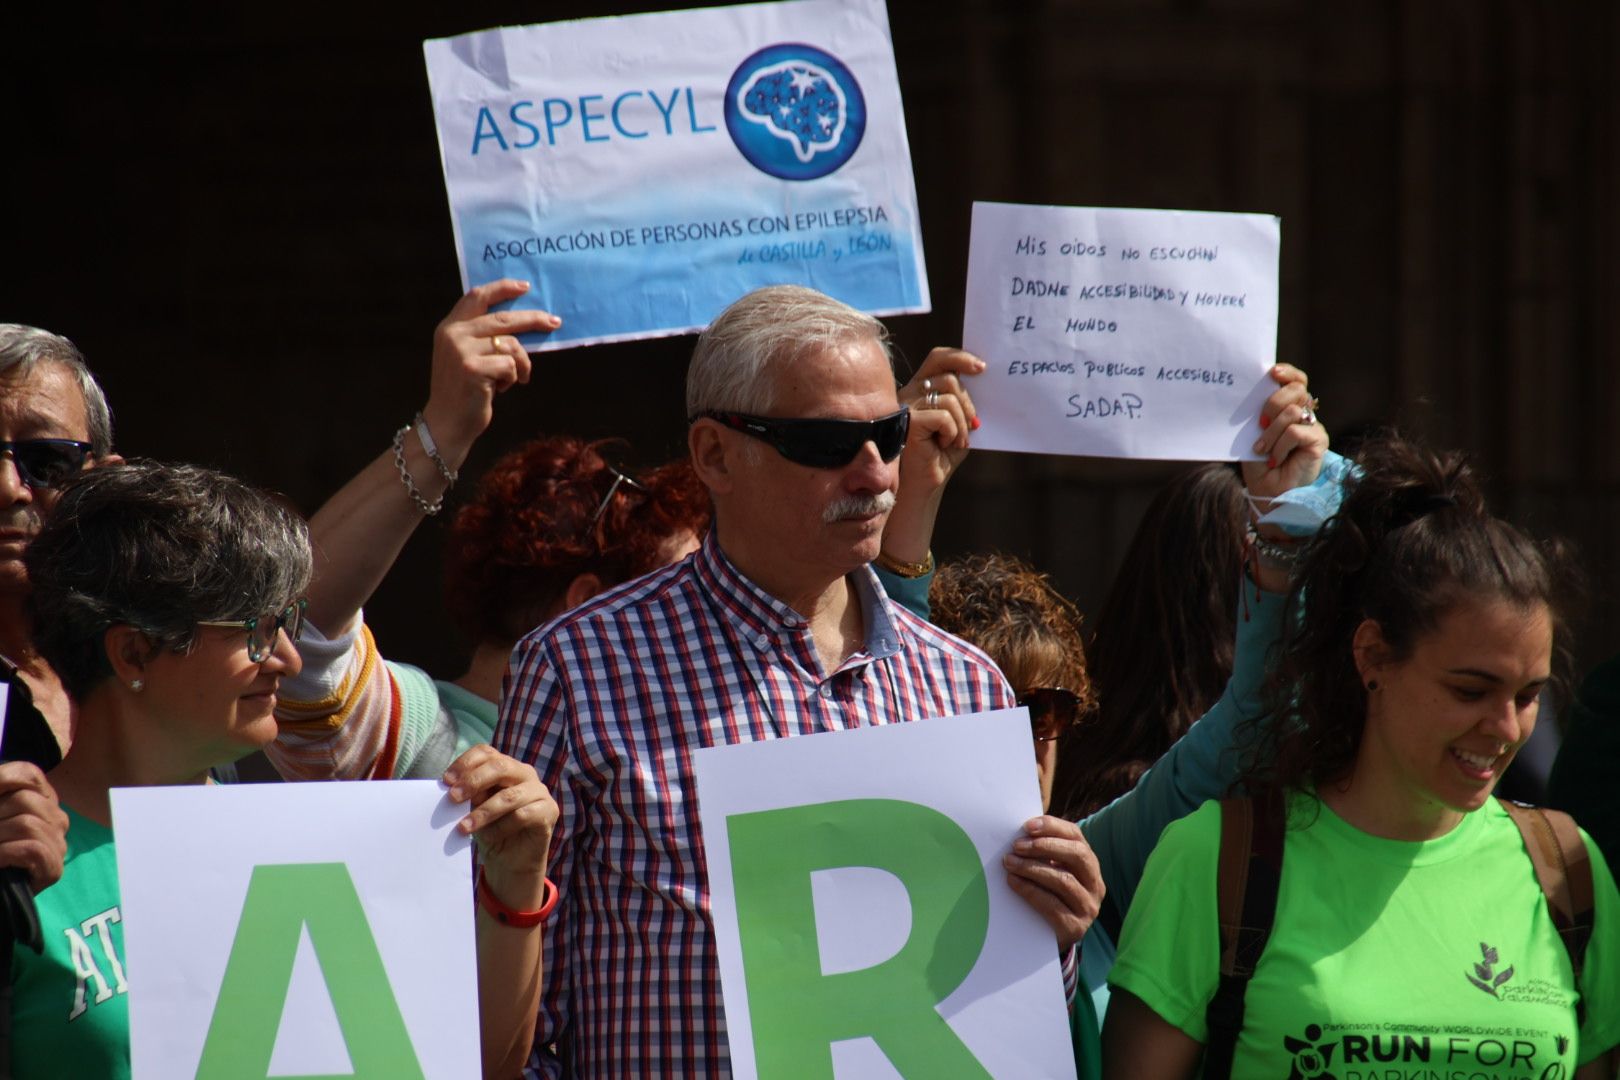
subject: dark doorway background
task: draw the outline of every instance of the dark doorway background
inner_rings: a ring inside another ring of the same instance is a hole
[[[1335,432],[1389,421],[1476,454],[1505,513],[1581,546],[1596,600],[1579,645],[1584,667],[1620,647],[1613,592],[1620,457],[1616,321],[1620,124],[1615,81],[1620,5],[1594,2],[1222,0],[890,1],[936,311],[892,321],[905,356],[958,340],[972,199],[1273,212],[1283,217],[1281,356],[1308,369]],[[198,6],[188,18],[143,5],[12,6],[0,18],[0,116],[5,144],[0,320],[39,324],[75,338],[106,383],[125,453],[207,462],[284,492],[309,511],[376,453],[425,398],[430,331],[460,292],[419,42],[483,27],[658,8],[636,3],[405,3],[377,7]],[[1085,610],[1094,610],[1148,499],[1174,466],[984,454],[972,458],[948,499],[936,550],[1006,549],[1048,569]],[[506,395],[468,473],[530,433],[628,435],[642,464],[681,452],[685,338],[540,355],[533,384]],[[438,600],[439,522],[427,523],[369,609],[387,654],[453,674],[461,657]]]

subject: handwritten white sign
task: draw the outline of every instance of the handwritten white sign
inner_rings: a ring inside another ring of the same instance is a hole
[[[1075,455],[1183,460],[1253,459],[1260,406],[1275,387],[1265,373],[1275,363],[1280,223],[1270,215],[974,203],[965,313],[964,346],[987,362],[988,370],[969,385],[983,425],[972,437],[975,448]]]
[[[129,986],[131,1063],[134,1080],[178,1077],[373,1075],[429,1080],[477,1075],[480,1060],[470,840],[453,828],[463,813],[434,781],[115,788],[112,798]]]
[[[886,10],[882,0],[794,0],[493,29],[424,43],[440,147],[464,287],[510,276],[535,283],[516,305],[545,308],[563,317],[559,331],[522,339],[534,350],[698,331],[743,293],[768,284],[805,284],[874,314],[927,311],[930,305],[907,137]]]
[[[874,1080],[905,1076],[1074,1077],[1074,1063],[1057,950],[1050,927],[1007,885],[1002,860],[1025,821],[1041,813],[1027,711],[1020,709],[701,749],[694,759],[733,1074],[739,1078],[792,1075]]]

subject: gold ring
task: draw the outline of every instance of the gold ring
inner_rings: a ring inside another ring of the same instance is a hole
[[[503,351],[500,342],[500,335],[496,335],[491,337],[490,341],[493,349],[497,352]]]

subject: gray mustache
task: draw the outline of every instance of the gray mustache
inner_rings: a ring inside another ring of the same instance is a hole
[[[831,523],[889,512],[894,507],[895,497],[893,491],[884,491],[873,495],[846,495],[840,497],[826,507],[823,514],[824,522]]]

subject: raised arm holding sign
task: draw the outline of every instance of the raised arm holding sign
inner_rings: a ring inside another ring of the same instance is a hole
[[[537,350],[697,331],[742,293],[765,284],[807,284],[873,314],[927,311],[930,305],[908,146],[886,11],[882,0],[804,0],[794,3],[763,3],[495,29],[424,44],[464,288],[507,276],[533,280],[535,291],[513,303],[569,312],[566,324],[549,336],[525,335],[523,343]]]

